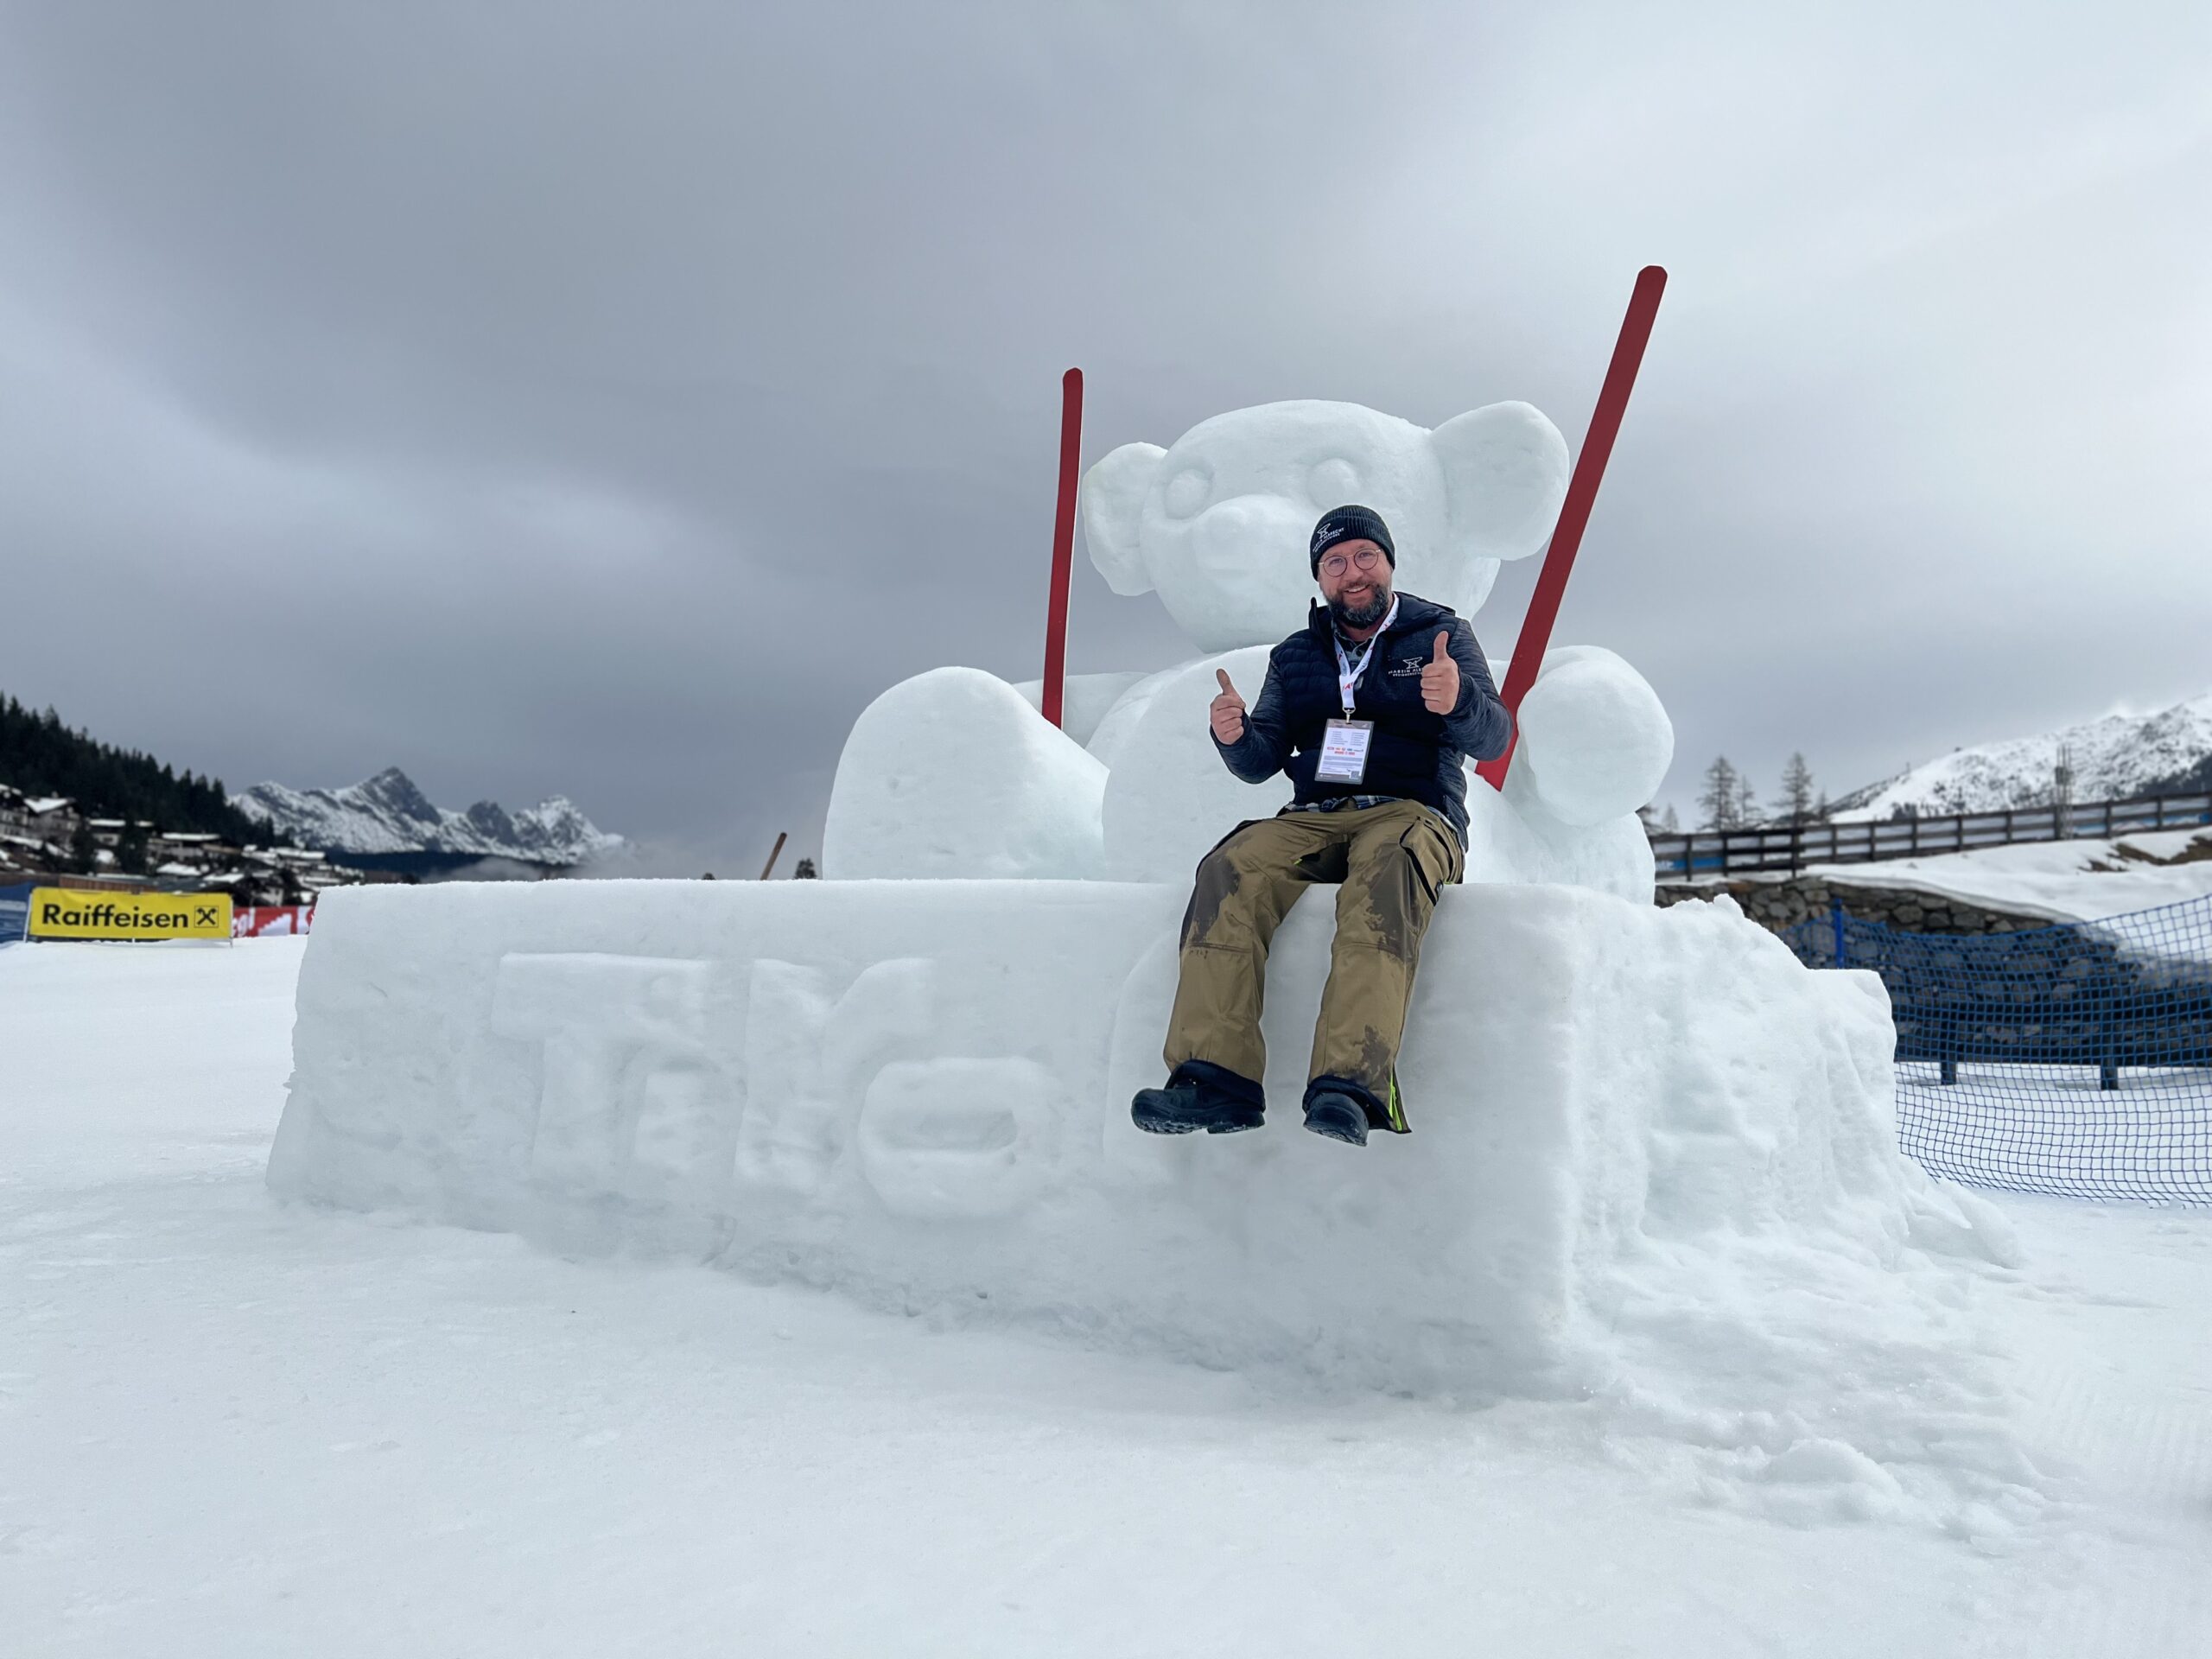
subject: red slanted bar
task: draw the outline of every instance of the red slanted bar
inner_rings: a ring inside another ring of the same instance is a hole
[[[1055,728],[1063,725],[1066,639],[1081,442],[1083,378],[1080,369],[1070,368],[1064,376],[1058,500],[1055,524],[1042,690],[1042,713]]]
[[[1518,708],[1541,664],[1567,581],[1652,328],[1666,281],[1664,270],[1654,264],[1640,270],[1582,449],[1578,456],[1551,543],[1511,658],[1502,699],[1517,720],[1515,734],[1503,755],[1478,763],[1477,774],[1495,787],[1502,787],[1517,741]]]

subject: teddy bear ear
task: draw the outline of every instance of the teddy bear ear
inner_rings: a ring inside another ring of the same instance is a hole
[[[1459,415],[1434,429],[1430,437],[1446,478],[1452,545],[1485,557],[1509,561],[1540,551],[1550,537],[1564,499],[1570,470],[1567,444],[1548,417],[1525,402],[1502,402]]]
[[[1098,461],[1084,474],[1079,490],[1079,515],[1091,560],[1115,593],[1130,597],[1149,592],[1154,587],[1142,555],[1140,512],[1166,451],[1153,443],[1134,442],[1119,447]]]

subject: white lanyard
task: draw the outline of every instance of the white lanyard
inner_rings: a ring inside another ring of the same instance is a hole
[[[1398,607],[1398,600],[1395,595],[1389,609],[1357,663],[1351,661],[1332,627],[1332,636],[1339,667],[1340,695],[1345,717],[1349,720],[1353,715],[1355,690],[1380,639],[1388,630]]]

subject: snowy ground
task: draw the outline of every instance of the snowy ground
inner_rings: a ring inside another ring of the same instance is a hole
[[[2194,899],[2212,893],[2212,835],[2201,829],[2183,829],[2101,839],[2021,843],[1951,854],[1860,864],[1814,867],[1808,873],[1838,883],[1915,889],[2063,922],[2094,920]]]
[[[1287,1381],[1196,1370],[973,1332],[949,1333],[697,1268],[566,1262],[497,1237],[279,1205],[261,1179],[287,1073],[291,988],[304,940],[208,948],[41,945],[0,950],[0,1650],[29,1654],[807,1654],[2201,1655],[2212,1641],[2212,1212],[2093,1207],[2002,1196],[2030,1261],[1967,1281],[2015,1370],[2024,1433],[2057,1500],[1999,1549],[1897,1523],[1796,1528],[1694,1502],[1609,1442],[1597,1416],[1573,1404],[1463,1409],[1370,1397],[1317,1398]]]

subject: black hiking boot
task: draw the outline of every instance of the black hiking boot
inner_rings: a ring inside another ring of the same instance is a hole
[[[1192,1061],[1178,1067],[1165,1087],[1140,1090],[1133,1099],[1132,1119],[1139,1128],[1151,1133],[1177,1135],[1205,1130],[1217,1135],[1261,1128],[1264,1114],[1264,1098],[1257,1084],[1209,1063]]]
[[[1305,1127],[1316,1134],[1358,1146],[1366,1145],[1370,1118],[1365,1104],[1348,1095],[1325,1090],[1310,1094],[1305,1103]]]

